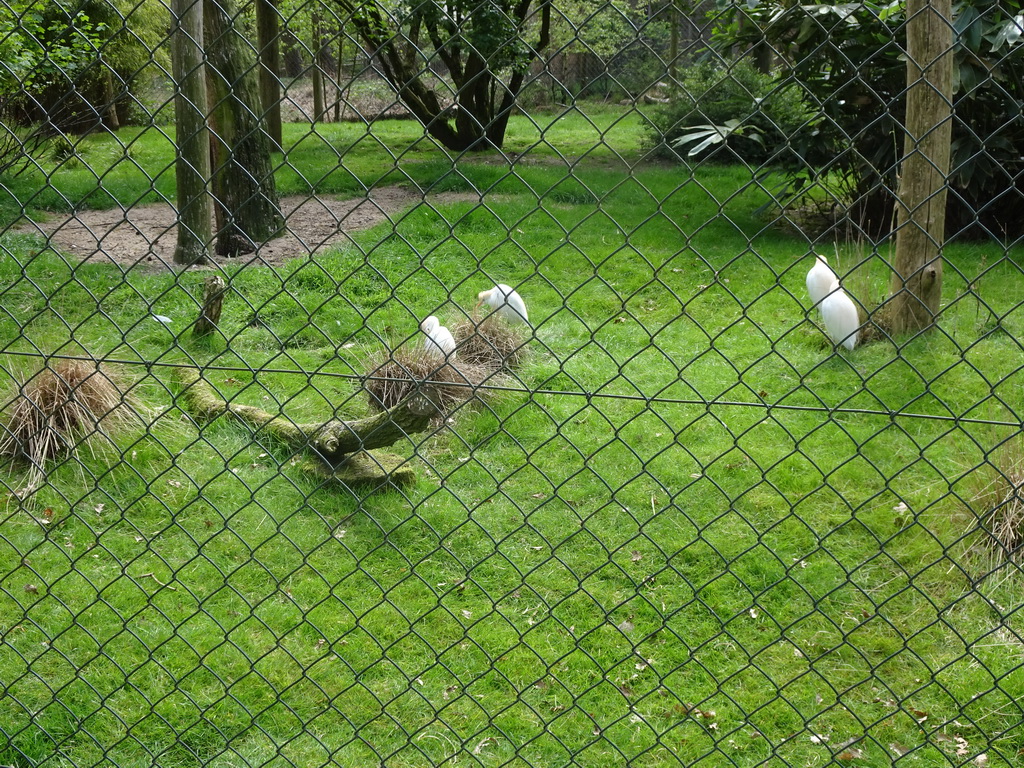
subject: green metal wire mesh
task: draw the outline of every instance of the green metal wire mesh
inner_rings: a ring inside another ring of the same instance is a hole
[[[922,220],[897,217],[907,91],[906,18],[938,11],[897,4],[565,3],[352,4],[301,0],[215,4],[0,0],[0,453],[0,765],[503,766],[1018,765],[1024,752],[1021,581],[1024,380],[1023,10],[1019,2],[959,5],[947,21],[953,43],[952,133],[939,301],[926,331],[895,332],[888,311],[898,239]],[[177,264],[179,146],[211,131],[212,232],[206,264]],[[821,254],[851,303],[813,306],[806,279]],[[491,315],[483,293],[502,284],[525,299],[529,324]],[[207,25],[192,69],[173,59],[190,9]],[[431,315],[454,334],[455,355],[439,358],[420,326]],[[187,76],[208,85],[206,103],[174,103]],[[830,324],[845,310],[859,343],[846,350]],[[263,176],[243,156],[244,141],[267,142]],[[191,138],[174,123],[184,107],[202,118]],[[283,230],[247,236],[279,214]]]

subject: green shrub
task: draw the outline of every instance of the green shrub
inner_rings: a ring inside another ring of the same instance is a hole
[[[798,88],[792,85],[780,85],[775,75],[760,73],[747,60],[733,61],[700,61],[680,72],[678,88],[671,93],[668,103],[649,116],[652,144],[662,152],[685,157],[689,151],[688,146],[676,147],[672,143],[695,127],[709,125],[720,126],[737,119],[745,131],[699,153],[700,158],[727,148],[726,160],[741,159],[755,166],[781,159],[786,155],[788,138],[808,123],[812,113],[802,101]],[[755,134],[761,136],[761,141],[751,141],[750,137]]]
[[[791,136],[794,162],[789,166],[790,182],[782,197],[787,204],[802,205],[805,191],[826,181],[838,195],[850,220],[871,238],[885,238],[892,229],[900,158],[903,152],[906,79],[906,18],[903,4],[849,4],[763,2],[749,8],[734,6],[717,17],[716,47],[723,52],[739,47],[754,49],[767,43],[786,67],[788,81],[801,91],[806,103],[817,105],[813,128]],[[1024,42],[1019,21],[1024,15],[1023,0],[1002,0],[996,3],[967,0],[954,4],[954,63],[952,151],[946,225],[948,236],[994,237],[1011,241],[1024,236],[1024,159],[1020,150],[1024,142]]]

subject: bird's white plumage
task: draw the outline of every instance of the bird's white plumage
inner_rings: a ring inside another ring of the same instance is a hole
[[[819,306],[822,301],[829,293],[834,282],[838,282],[838,277],[828,265],[826,258],[817,254],[814,266],[807,272],[806,283],[812,306]]]
[[[840,286],[837,279],[830,285],[830,290],[821,301],[820,306],[823,320],[827,331],[835,344],[840,345],[849,350],[853,350],[858,340],[860,322],[857,307]]]
[[[440,358],[455,358],[456,343],[454,337],[446,327],[441,325],[437,317],[432,315],[422,321],[420,328],[426,336],[423,343],[423,347],[426,352]]]
[[[527,309],[525,302],[519,294],[510,286],[503,284],[498,284],[488,291],[478,293],[478,305],[485,304],[502,318],[512,324],[518,323],[529,324]]]

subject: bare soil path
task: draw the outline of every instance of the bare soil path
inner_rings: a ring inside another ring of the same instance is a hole
[[[124,268],[139,267],[152,270],[183,269],[172,262],[177,235],[175,210],[170,204],[162,203],[107,210],[84,210],[67,217],[55,215],[44,221],[21,223],[15,231],[43,235],[54,248],[81,261],[116,263]],[[307,256],[332,245],[349,241],[349,233],[370,228],[383,222],[396,220],[408,209],[424,201],[422,192],[391,186],[372,190],[368,197],[342,200],[328,198],[293,196],[281,198],[281,208],[286,218],[286,231],[282,236],[261,245],[256,252],[233,258],[215,257],[216,263],[278,266],[288,259]],[[439,204],[478,200],[478,196],[462,193],[444,193],[427,197],[427,202]]]

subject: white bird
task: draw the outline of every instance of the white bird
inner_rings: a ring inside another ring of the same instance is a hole
[[[451,333],[446,327],[441,325],[437,317],[432,315],[422,321],[420,328],[426,336],[423,343],[423,348],[427,353],[437,357],[453,359],[455,357],[456,343]]]
[[[525,302],[519,294],[510,286],[503,284],[497,284],[494,288],[479,293],[477,307],[485,303],[491,310],[511,324],[521,323],[529,325],[527,309]]]
[[[826,258],[820,255],[816,255],[816,260],[814,265],[809,271],[806,278],[806,285],[813,307],[820,307],[820,303],[832,289],[831,287],[834,282],[838,282],[838,277],[828,265]]]
[[[829,334],[836,345],[841,345],[849,350],[853,350],[857,342],[860,324],[858,310],[854,303],[840,286],[837,279],[831,284],[830,291],[821,301],[820,307],[824,323]]]

